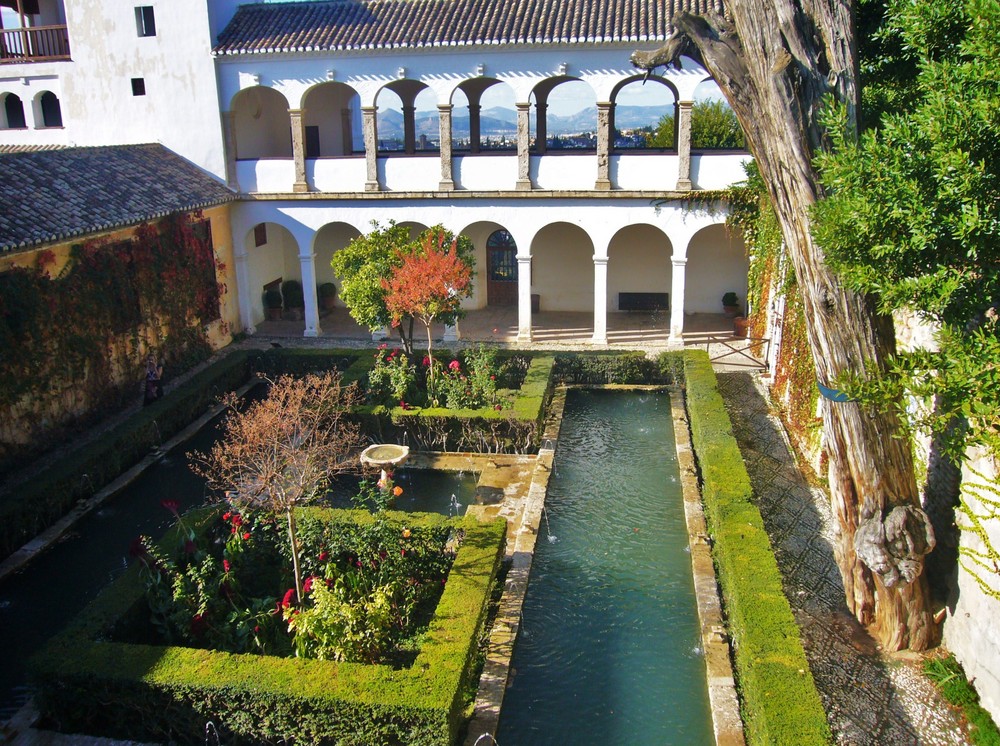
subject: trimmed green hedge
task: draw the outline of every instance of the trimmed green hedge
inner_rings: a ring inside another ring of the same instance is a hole
[[[213,722],[227,744],[283,740],[307,743],[338,744],[406,744],[410,746],[453,746],[468,708],[466,698],[475,670],[479,641],[486,619],[492,586],[502,563],[507,522],[501,519],[481,524],[473,518],[451,519],[435,515],[397,514],[408,525],[446,520],[466,530],[441,598],[413,666],[398,670],[387,666],[224,653],[190,648],[143,645],[108,641],[115,626],[136,616],[143,603],[143,586],[136,566],[108,588],[31,662],[38,689],[37,701],[45,717],[61,731],[98,733],[123,738],[203,743],[207,721]],[[359,511],[309,510],[336,520],[367,520]]]
[[[802,647],[799,630],[782,587],[780,572],[759,511],[751,501],[751,485],[706,352],[684,351],[687,406],[694,447],[702,479],[702,492],[713,545],[712,552],[725,601],[729,631],[734,642],[735,666],[749,744],[829,744],[833,738]]]
[[[416,407],[404,410],[400,407],[367,406],[356,409],[365,430],[386,442],[405,440],[413,448],[421,450],[440,450],[491,453],[527,453],[537,448],[544,421],[545,409],[551,396],[554,357],[546,355],[535,355],[531,360],[520,388],[516,393],[512,409],[499,411],[490,408],[461,410]]]
[[[89,498],[143,458],[154,448],[184,428],[202,414],[215,402],[220,394],[238,387],[248,379],[248,352],[239,351],[193,376],[165,397],[146,407],[99,439],[54,462],[30,481],[0,495],[0,558],[6,557],[65,515],[77,501]]]
[[[580,385],[630,384],[635,385],[657,384],[666,385],[678,383],[682,380],[681,352],[663,352],[654,360],[641,351],[600,351],[596,352],[578,352],[555,355],[554,378],[561,383]]]

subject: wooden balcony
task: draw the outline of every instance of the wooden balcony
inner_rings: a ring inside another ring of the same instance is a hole
[[[9,64],[70,59],[70,54],[67,30],[65,24],[14,29],[0,29],[0,64]]]

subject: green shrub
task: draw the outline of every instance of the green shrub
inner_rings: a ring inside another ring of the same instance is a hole
[[[568,353],[556,355],[554,374],[558,382],[577,385],[597,385],[618,384],[622,385],[673,384],[681,381],[680,352],[664,352],[655,361],[640,351],[618,352],[602,352],[591,353]]]
[[[406,668],[241,654],[113,641],[116,633],[141,613],[143,588],[135,566],[105,591],[33,660],[32,667],[38,687],[37,700],[46,718],[61,730],[143,740],[203,742],[207,720],[214,722],[224,742],[234,744],[281,740],[328,744],[404,744],[419,746],[452,746],[459,732],[493,583],[502,562],[506,523],[502,519],[488,523],[415,514],[396,514],[410,526],[445,520],[465,530],[465,537],[454,560],[445,588],[413,664]],[[365,512],[309,510],[312,515],[327,514],[333,520],[374,520]]]
[[[799,630],[782,588],[781,577],[760,513],[751,500],[751,485],[706,352],[684,351],[687,406],[694,449],[697,456],[707,521],[713,540],[713,552],[735,653],[735,669],[749,744],[827,744],[832,740],[829,726],[802,647]]]
[[[946,658],[926,660],[924,664],[924,672],[937,686],[946,700],[952,705],[961,709],[970,727],[970,737],[977,746],[1000,746],[1000,731],[988,712],[979,703],[979,696],[967,679],[963,669],[952,654]]]

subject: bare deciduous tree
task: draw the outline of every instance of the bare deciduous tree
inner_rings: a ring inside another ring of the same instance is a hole
[[[244,406],[238,395],[230,394],[223,400],[228,410],[222,437],[207,454],[195,452],[192,457],[194,471],[205,478],[213,491],[239,509],[262,509],[286,520],[291,548],[296,588],[299,602],[303,596],[294,513],[295,508],[313,501],[325,494],[333,476],[359,468],[358,454],[362,441],[357,425],[346,420],[348,409],[360,399],[355,385],[344,386],[338,373],[329,372],[297,378],[282,376],[271,382],[268,398]]]

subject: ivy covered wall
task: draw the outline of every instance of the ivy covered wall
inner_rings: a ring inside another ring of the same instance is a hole
[[[139,396],[146,356],[152,353],[165,363],[167,377],[191,366],[230,341],[238,317],[228,207],[223,206],[202,212],[170,216],[157,221],[69,243],[52,245],[0,257],[0,413],[0,476],[13,464],[71,436],[79,428],[136,400]]]

